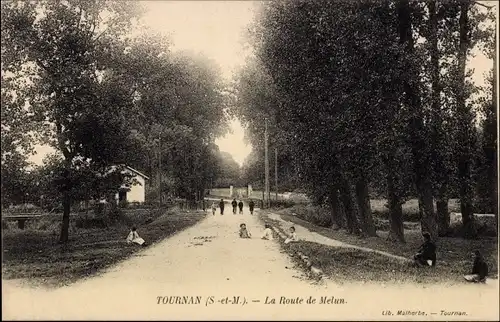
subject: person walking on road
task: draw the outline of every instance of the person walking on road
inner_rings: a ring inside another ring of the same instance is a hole
[[[214,216],[215,216],[216,210],[216,206],[215,202],[212,202],[211,209]]]
[[[237,206],[238,204],[236,200],[237,199],[233,199],[232,204],[233,210],[233,214],[236,215]]]
[[[243,214],[243,207],[244,205],[242,201],[240,200],[238,204],[239,212],[239,214]]]
[[[223,199],[221,199],[219,203],[220,213],[222,216],[224,211],[224,206],[225,204]]]
[[[250,200],[249,205],[249,209],[252,216],[253,214],[255,204],[253,200]]]

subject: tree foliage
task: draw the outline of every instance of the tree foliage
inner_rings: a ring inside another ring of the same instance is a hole
[[[227,100],[219,74],[212,61],[187,53],[172,54],[169,50],[170,43],[167,38],[147,30],[137,36],[131,34],[141,12],[140,4],[117,1],[77,1],[69,0],[30,3],[20,1],[2,2],[2,132],[9,132],[6,138],[2,135],[2,174],[10,169],[15,173],[22,167],[26,153],[17,148],[30,141],[26,131],[31,128],[43,142],[56,149],[58,155],[33,173],[46,188],[47,195],[59,196],[64,209],[60,242],[67,242],[71,205],[80,200],[97,199],[113,194],[120,186],[130,182],[122,173],[124,165],[130,165],[165,179],[165,191],[189,199],[196,199],[217,173],[218,152],[213,145],[214,138],[225,132]],[[13,184],[5,189],[2,180],[2,191],[10,191],[10,195],[23,195]],[[4,70],[11,73],[9,87],[4,91]],[[4,159],[9,159],[13,166],[7,168]],[[9,122],[4,124],[4,114]],[[18,180],[11,175],[8,180]]]
[[[469,218],[475,165],[470,162],[474,157],[476,135],[473,119],[477,115],[470,98],[479,91],[470,81],[465,62],[472,49],[491,43],[492,28],[484,25],[493,21],[474,1],[419,1],[400,0],[379,2],[369,1],[337,2],[327,3],[303,0],[265,3],[252,30],[252,40],[256,58],[241,71],[238,81],[238,102],[235,112],[246,125],[249,139],[254,146],[254,164],[262,164],[262,120],[267,117],[276,146],[283,147],[294,163],[297,176],[316,202],[330,204],[336,227],[346,224],[349,231],[375,235],[369,200],[369,193],[382,192],[388,200],[391,223],[390,239],[404,242],[401,204],[411,197],[417,197],[421,206],[422,228],[436,238],[438,234],[446,234],[449,220],[447,206],[449,197],[459,194],[463,207],[464,225]],[[434,200],[438,201],[438,216],[434,210]],[[248,164],[245,169],[250,172],[256,169]]]

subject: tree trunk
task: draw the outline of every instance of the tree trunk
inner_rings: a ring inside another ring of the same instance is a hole
[[[411,11],[408,0],[400,0],[398,3],[398,13],[400,42],[404,47],[405,54],[402,58],[406,72],[403,78],[403,87],[405,95],[405,101],[410,111],[410,121],[411,145],[414,162],[414,168],[418,197],[422,205],[423,210],[421,222],[422,226],[422,230],[428,232],[434,241],[437,237],[437,224],[433,204],[432,187],[429,168],[431,162],[428,151],[429,148],[426,142],[426,129],[423,122],[423,113],[421,99],[418,93],[418,71],[409,57],[412,57],[414,53],[414,41],[412,33]]]
[[[372,215],[369,195],[368,190],[368,186],[365,178],[361,177],[356,183],[356,197],[359,209],[363,227],[363,232],[367,235],[373,237],[377,236],[376,229],[374,224]]]
[[[69,238],[69,227],[70,219],[71,203],[70,192],[66,190],[66,191],[63,192],[63,198],[62,202],[63,208],[63,215],[61,229],[60,237],[59,241],[60,243],[64,243],[68,242]]]
[[[498,195],[499,191],[498,188],[498,168],[497,153],[494,154],[492,164],[489,165],[491,173],[491,178],[493,179],[490,179],[491,183],[491,202],[493,209],[495,217],[496,223],[498,225]],[[495,149],[495,153],[496,152],[497,149]]]
[[[438,235],[441,236],[447,236],[449,232],[450,228],[450,216],[448,208],[448,198],[440,194],[439,194],[438,198],[436,202],[437,213],[438,223]]]
[[[460,38],[458,58],[458,68],[459,74],[457,78],[457,105],[458,123],[461,127],[458,132],[459,136],[458,140],[459,146],[458,176],[460,181],[460,195],[461,211],[464,233],[464,237],[470,238],[474,238],[476,235],[473,219],[473,199],[472,176],[471,174],[475,133],[473,123],[473,114],[470,107],[466,103],[466,99],[465,86],[467,53],[469,48],[469,25],[468,16],[469,4],[467,0],[460,3],[460,16],[459,20],[460,32]]]
[[[430,43],[431,69],[430,73],[432,90],[431,104],[432,116],[432,137],[431,141],[433,145],[432,151],[435,164],[434,172],[436,173],[438,189],[436,201],[438,229],[438,236],[446,236],[449,231],[450,216],[448,210],[448,198],[446,197],[448,184],[448,171],[445,159],[445,141],[442,133],[444,133],[440,98],[441,92],[440,81],[439,60],[440,56],[438,46],[438,21],[436,4],[436,0],[433,0],[428,2],[430,29]]]
[[[493,59],[493,63],[492,76],[490,80],[490,84],[492,92],[492,98],[491,102],[487,108],[486,115],[483,125],[483,151],[485,159],[486,173],[486,181],[484,185],[485,189],[485,197],[488,209],[495,214],[496,221],[498,225],[498,181],[497,183],[498,175],[497,146],[497,139],[498,135],[497,130],[498,123],[497,118],[497,57],[495,50],[497,42],[497,38],[495,34],[491,55]]]
[[[333,184],[330,188],[330,192],[329,197],[331,211],[332,219],[332,227],[335,231],[344,227],[343,216],[343,214],[339,198],[339,192],[337,187]]]
[[[387,169],[387,188],[388,202],[390,218],[390,230],[388,236],[388,240],[402,242],[400,243],[405,243],[404,232],[403,217],[402,206],[402,202],[400,196],[398,192],[392,167],[388,166]]]
[[[360,234],[359,224],[354,206],[351,189],[349,182],[343,177],[340,181],[340,198],[344,207],[347,225],[347,231],[351,234]]]
[[[438,236],[438,230],[437,219],[434,210],[434,203],[432,193],[432,185],[428,182],[421,187],[421,193],[419,197],[422,201],[423,208],[423,212],[421,220],[421,226],[422,232],[428,232],[431,236],[431,240],[436,240]]]
[[[498,102],[497,97],[497,57],[496,52],[493,56],[493,65],[492,86],[491,123],[493,123],[491,137],[491,150],[492,162],[488,165],[491,172],[490,178],[491,186],[491,201],[497,225],[498,225],[498,192],[499,194],[498,186],[498,148],[496,143],[498,139],[498,113],[497,106]],[[497,35],[495,33],[494,48],[496,48],[497,40]]]

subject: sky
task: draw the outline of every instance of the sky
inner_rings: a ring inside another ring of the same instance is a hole
[[[249,1],[143,1],[143,5],[148,11],[143,18],[143,22],[154,30],[170,35],[173,43],[172,51],[187,50],[203,54],[217,63],[225,79],[230,80],[235,70],[244,63],[249,53],[244,44],[244,33],[248,24],[252,22],[257,2]],[[230,153],[238,164],[242,165],[246,157],[251,151],[251,146],[244,143],[244,131],[238,119],[230,122],[231,133],[215,141],[220,150]]]
[[[228,80],[232,77],[232,73],[242,65],[250,54],[244,43],[244,33],[248,24],[253,21],[256,7],[259,2],[253,1],[141,1],[146,10],[143,16],[142,22],[155,31],[170,35],[172,42],[172,51],[191,51],[203,54],[218,64],[224,78]],[[233,120],[230,125],[231,133],[215,141],[221,150],[230,153],[240,166],[251,151],[251,146],[244,143],[244,131],[239,121]],[[492,62],[486,59],[481,53],[469,61],[469,67],[475,68],[473,79],[478,84],[483,84],[483,74],[491,68]],[[45,147],[37,146],[38,154],[29,159],[36,164],[41,164],[43,157],[52,150]],[[490,5],[497,5],[496,1],[481,1]]]

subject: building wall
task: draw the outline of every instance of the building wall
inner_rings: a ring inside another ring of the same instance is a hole
[[[130,191],[127,192],[126,196],[126,200],[129,202],[141,202],[141,203],[145,202],[145,191],[146,185],[145,178],[141,176],[135,174],[134,178],[137,182],[130,187]],[[117,204],[119,201],[119,195],[120,194],[116,193],[115,197]],[[126,189],[126,186],[121,187]]]
[[[129,192],[127,192],[127,201],[130,202],[145,202],[145,178],[141,176],[136,176],[135,179],[139,182],[136,184],[131,186]]]

